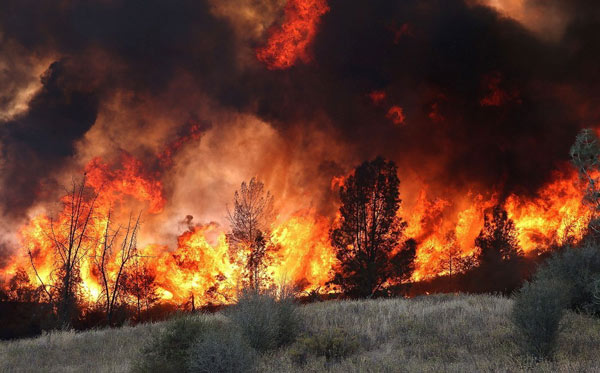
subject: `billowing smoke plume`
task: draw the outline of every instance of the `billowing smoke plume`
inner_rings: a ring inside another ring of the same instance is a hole
[[[330,180],[348,173],[358,162],[381,154],[398,162],[402,184],[427,184],[434,195],[451,196],[466,192],[497,193],[500,199],[512,194],[533,196],[567,160],[568,150],[579,128],[600,124],[600,74],[599,70],[600,4],[591,0],[541,2],[526,0],[501,8],[490,8],[487,1],[443,0],[370,1],[276,0],[261,2],[242,0],[31,1],[5,0],[0,13],[0,41],[28,67],[49,60],[37,89],[19,63],[3,64],[2,80],[12,84],[0,87],[0,168],[0,195],[4,217],[20,217],[44,197],[50,184],[62,182],[64,170],[78,171],[93,156],[116,159],[124,152],[134,155],[165,184],[168,202],[162,220],[174,225],[189,213],[197,220],[222,219],[224,205],[240,181],[258,174],[281,200],[331,216],[336,209]],[[303,44],[302,59],[292,54],[282,66],[264,64],[274,57],[256,58],[268,44],[285,53],[285,45],[268,41],[279,30],[298,33],[286,39]],[[204,134],[176,147],[174,162],[160,162],[160,155],[195,123]],[[557,15],[545,24],[535,13]],[[554,25],[561,28],[550,37],[542,33]],[[15,81],[3,78],[14,72]]]
[[[0,190],[0,197],[2,201],[2,212],[6,215],[16,217],[33,204],[44,192],[44,184],[53,181],[52,175],[72,158],[75,153],[74,142],[80,139],[88,131],[95,121],[98,109],[98,101],[95,94],[78,88],[79,83],[70,81],[76,77],[70,76],[65,63],[59,61],[53,63],[41,78],[43,87],[31,100],[28,112],[14,120],[4,123],[0,130],[0,138],[2,142],[2,172]]]

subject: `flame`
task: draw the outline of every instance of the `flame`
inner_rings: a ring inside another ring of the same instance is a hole
[[[415,208],[408,212],[402,212],[409,224],[405,235],[416,238],[418,244],[415,270],[411,279],[417,281],[445,273],[443,266],[448,249],[447,234],[454,232],[459,249],[458,257],[466,257],[474,254],[476,250],[474,242],[483,225],[485,212],[498,203],[496,195],[486,198],[481,194],[469,194],[464,198],[456,197],[452,203],[443,199],[429,200],[426,191],[422,189]],[[551,182],[542,187],[533,198],[522,197],[515,194],[511,195],[504,201],[503,206],[507,211],[508,217],[514,221],[520,246],[525,254],[548,250],[553,246],[571,242],[575,243],[582,239],[591,216],[590,210],[582,203],[583,193],[578,184],[578,177],[574,169],[566,172],[556,172]]]
[[[331,267],[336,263],[334,250],[329,241],[329,233],[330,223],[329,219],[317,216],[313,211],[306,211],[293,216],[284,223],[276,227],[273,232],[273,242],[281,247],[278,252],[280,261],[273,270],[276,277],[280,282],[289,281],[295,284],[303,283],[305,288],[315,288],[324,286],[330,278]]]
[[[311,58],[308,49],[316,34],[318,26],[320,22],[320,17],[329,11],[329,8],[326,0],[288,0],[284,10],[285,20],[280,27],[271,29],[269,39],[264,47],[257,49],[256,54],[258,60],[266,64],[267,68],[272,70],[279,69],[286,69],[294,65],[298,59],[306,63],[310,62]]]
[[[577,182],[577,175],[574,170],[563,174],[556,174],[554,180],[539,191],[538,197],[532,200],[524,200],[512,194],[507,200],[505,206],[510,218],[514,220],[518,233],[519,242],[525,252],[547,248],[553,244],[563,244],[570,240],[579,241],[583,236],[591,215],[590,209],[582,204],[583,193],[575,186]]]
[[[447,262],[450,252],[457,258],[472,256],[476,251],[474,242],[482,227],[486,211],[501,202],[516,226],[520,245],[525,253],[547,250],[553,246],[581,240],[592,212],[582,203],[583,192],[575,170],[555,172],[551,181],[541,188],[535,196],[525,197],[514,194],[500,201],[496,194],[470,192],[443,198],[432,195],[426,185],[420,188],[414,200],[404,201],[398,215],[406,221],[405,238],[414,238],[418,243],[413,282],[439,275],[447,274]],[[183,304],[193,296],[198,305],[212,303],[222,304],[232,302],[241,283],[244,270],[243,252],[234,257],[227,240],[227,228],[216,223],[193,225],[172,240],[172,245],[150,244],[137,249],[145,258],[158,288],[158,294],[162,301]],[[271,285],[283,282],[294,284],[305,290],[322,289],[331,278],[337,259],[329,238],[332,218],[323,216],[313,209],[304,209],[285,217],[279,217],[272,227],[270,243],[272,258],[266,270],[272,281]],[[94,158],[85,166],[87,186],[99,193],[96,200],[98,216],[104,216],[109,209],[116,212],[124,212],[133,202],[146,204],[146,214],[159,215],[166,203],[162,186],[156,175],[146,171],[141,162],[124,152],[118,165],[110,165],[100,158]],[[31,281],[38,284],[37,275],[46,283],[50,283],[56,260],[52,241],[48,234],[52,221],[57,226],[68,225],[69,214],[67,207],[52,220],[45,213],[35,216],[18,231],[23,254],[32,251],[37,276],[32,270],[27,256],[15,257],[3,272],[4,276],[13,275],[18,267],[28,268]],[[97,301],[103,291],[92,258],[100,247],[101,237],[106,226],[106,218],[94,220],[85,238],[89,252],[81,264],[82,296],[90,303]],[[332,178],[331,187],[334,191],[345,184],[346,176]],[[116,254],[108,268],[110,274],[119,268]],[[412,188],[409,181],[402,189]]]
[[[82,245],[87,252],[81,264],[80,273],[82,280],[82,295],[90,301],[97,300],[102,291],[96,268],[92,259],[101,248],[102,242],[101,238],[106,228],[107,220],[106,216],[109,210],[120,211],[125,203],[131,200],[146,203],[148,213],[157,213],[161,211],[165,203],[161,183],[150,175],[144,172],[141,162],[124,152],[121,156],[121,166],[117,168],[112,168],[100,158],[95,158],[89,161],[85,167],[86,175],[86,187],[92,188],[98,196],[93,203],[96,215],[102,218],[92,219],[84,237]],[[31,251],[37,272],[36,276],[28,261],[28,256],[17,257],[5,272],[13,274],[17,267],[28,268],[31,282],[38,283],[37,275],[47,286],[52,281],[58,258],[55,256],[54,243],[50,235],[52,226],[59,241],[64,240],[68,232],[61,228],[68,227],[71,216],[69,212],[68,201],[68,196],[63,197],[64,207],[56,216],[52,218],[45,214],[37,215],[19,229],[18,235],[23,254]],[[110,263],[107,269],[112,276],[117,269],[116,256]],[[87,208],[93,201],[87,198],[84,202]]]
[[[180,303],[186,300],[193,294],[203,303],[228,303],[235,295],[236,287],[240,279],[240,269],[230,260],[228,247],[225,234],[215,222],[210,224],[192,227],[178,237],[176,250],[170,252],[163,247],[150,247],[146,251],[156,253],[157,260],[155,262],[156,281],[163,294],[163,298]],[[214,236],[213,241],[208,238]]]
[[[161,183],[152,176],[148,175],[144,170],[142,162],[124,152],[121,154],[121,163],[122,167],[118,169],[113,169],[99,157],[94,158],[85,166],[86,178],[87,184],[98,192],[101,206],[109,206],[117,202],[123,202],[123,197],[130,196],[140,201],[149,201],[149,208],[148,212],[153,214],[161,212],[164,206],[166,201],[163,195]]]

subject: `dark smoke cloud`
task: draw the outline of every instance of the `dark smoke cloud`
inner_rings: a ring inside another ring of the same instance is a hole
[[[231,31],[225,22],[214,18],[204,1],[167,2],[163,1],[70,1],[58,3],[54,1],[4,1],[0,15],[0,31],[5,38],[38,55],[58,55],[65,59],[52,64],[42,78],[43,88],[30,103],[29,112],[15,120],[2,124],[0,131],[0,148],[2,152],[2,182],[0,194],[3,212],[16,216],[22,214],[40,197],[41,187],[53,173],[65,167],[73,158],[76,144],[95,122],[99,107],[116,93],[124,90],[137,95],[159,95],[179,71],[191,72],[201,86],[208,92],[219,83],[219,78],[230,75],[234,63]]]
[[[51,180],[52,175],[74,156],[74,141],[80,139],[94,123],[97,115],[98,100],[94,93],[74,89],[70,81],[71,77],[64,62],[54,62],[42,77],[43,88],[32,100],[27,114],[15,120],[4,123],[0,129],[1,152],[2,156],[0,195],[3,213],[10,216],[18,216],[41,196],[40,183]]]
[[[592,47],[600,34],[596,19],[580,21],[568,28],[563,42],[547,43],[514,21],[501,17],[489,8],[468,6],[460,1],[353,2],[332,0],[314,46],[314,64],[276,73],[259,80],[254,88],[267,87],[259,97],[259,112],[269,119],[286,123],[323,111],[333,120],[365,158],[380,153],[397,160],[401,165],[415,168],[432,162],[437,171],[425,176],[429,181],[459,188],[476,184],[488,190],[497,189],[504,192],[531,193],[546,181],[557,164],[567,159],[568,149],[580,127],[597,123],[598,112],[584,118],[578,113],[579,97],[566,98],[560,87],[573,87],[588,104],[598,100],[598,50]],[[481,100],[492,93],[486,83],[490,76],[499,76],[498,88],[509,98],[497,106],[482,105]],[[385,116],[390,105],[401,105],[406,115],[406,126],[394,127]],[[372,105],[366,94],[373,90],[386,90],[387,96],[383,107]],[[598,3],[581,2],[580,16],[585,18],[587,9],[597,13]],[[396,40],[393,33],[407,24],[411,32]],[[429,117],[435,104],[445,120],[435,121]]]
[[[551,171],[567,158],[568,148],[580,127],[598,124],[599,82],[599,3],[589,0],[567,2],[563,9],[572,16],[561,41],[546,42],[518,23],[481,6],[469,6],[459,0],[364,1],[329,0],[330,11],[324,16],[312,50],[314,61],[282,71],[270,71],[257,62],[240,61],[236,49],[240,42],[228,21],[212,14],[208,2],[199,0],[103,1],[40,1],[5,0],[0,15],[0,31],[28,50],[69,58],[49,68],[43,89],[31,103],[29,114],[2,127],[3,161],[8,172],[3,179],[2,194],[11,200],[4,209],[21,210],[32,203],[41,180],[73,156],[73,144],[93,125],[98,105],[118,91],[125,90],[147,95],[158,95],[178,74],[187,73],[199,89],[225,108],[252,113],[274,124],[283,133],[302,124],[326,118],[339,137],[331,141],[347,141],[360,159],[382,154],[397,161],[402,168],[424,169],[424,180],[456,190],[472,186],[504,192],[532,193],[549,178]],[[385,116],[392,105],[402,106],[406,119],[404,125],[396,126]],[[336,173],[353,165],[329,167],[336,159],[324,159],[321,171]],[[374,90],[385,90],[386,98],[377,106],[367,96]],[[397,34],[404,24],[408,32]],[[482,105],[487,96],[492,105]]]

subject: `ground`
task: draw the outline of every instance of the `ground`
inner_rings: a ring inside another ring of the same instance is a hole
[[[410,299],[390,299],[355,301],[333,301],[310,304],[300,308],[307,327],[313,334],[325,329],[340,328],[355,336],[359,348],[357,352],[341,361],[329,362],[322,358],[312,357],[302,366],[292,363],[289,347],[261,356],[258,368],[261,372],[305,371],[310,372],[430,372],[500,371],[504,372],[531,371],[553,372],[600,371],[600,319],[569,312],[564,318],[555,360],[537,362],[519,353],[514,341],[512,326],[508,317],[512,304],[510,299],[488,295],[447,295],[421,297]],[[0,343],[0,372],[127,372],[145,340],[152,334],[160,331],[164,322],[112,329],[106,329],[77,333],[68,331],[50,333],[37,338]],[[225,317],[218,314],[200,317]]]

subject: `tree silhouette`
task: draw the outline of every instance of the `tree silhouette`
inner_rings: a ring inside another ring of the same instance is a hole
[[[106,223],[103,237],[98,252],[92,257],[95,267],[99,273],[102,287],[102,293],[104,297],[104,305],[107,325],[112,326],[115,311],[119,306],[119,301],[123,298],[125,274],[127,272],[129,265],[137,255],[137,236],[139,228],[141,212],[135,221],[130,217],[126,227],[118,226],[115,231],[111,231],[111,212],[109,209],[106,219]],[[124,234],[120,243],[117,242],[121,235],[122,232]],[[117,254],[113,253],[115,246],[118,246]],[[115,267],[113,272],[110,269],[111,265]]]
[[[150,307],[160,299],[157,292],[158,288],[156,281],[156,274],[148,265],[145,258],[138,254],[134,256],[133,263],[124,274],[123,279],[123,291],[130,304],[133,304],[136,310],[136,319],[138,322],[142,320],[142,310],[148,313]]]
[[[28,249],[29,260],[36,275],[41,284],[41,288],[47,296],[50,303],[54,305],[55,310],[59,323],[63,326],[70,326],[77,312],[79,292],[81,282],[80,269],[82,261],[86,258],[93,241],[89,231],[94,220],[95,204],[98,194],[86,186],[85,174],[80,182],[74,180],[68,194],[62,199],[64,219],[50,219],[49,227],[44,232],[51,242],[55,261],[53,274],[54,280],[54,285],[44,284],[34,263],[34,254]]]
[[[475,241],[475,245],[479,250],[477,258],[482,275],[488,280],[492,290],[496,290],[508,293],[518,286],[522,278],[520,274],[519,266],[522,255],[522,251],[518,245],[517,232],[513,221],[509,219],[506,211],[499,204],[492,209],[491,214],[486,214],[484,218],[484,226]]]
[[[496,205],[493,209],[491,214],[486,214],[484,218],[484,226],[475,241],[475,244],[480,250],[478,258],[480,265],[496,265],[502,262],[510,261],[515,259],[522,255],[518,242],[516,229],[512,220],[508,218],[507,213],[500,205]]]
[[[249,183],[242,182],[240,189],[234,193],[234,204],[233,211],[228,211],[228,216],[231,227],[231,233],[227,236],[231,244],[233,258],[244,260],[246,285],[256,290],[260,289],[267,276],[265,272],[267,262],[269,258],[270,228],[274,216],[273,197],[269,191],[265,191],[264,184],[253,177]]]
[[[8,300],[19,302],[40,302],[40,293],[41,289],[35,288],[33,284],[31,284],[30,279],[26,271],[21,267],[19,267],[13,277],[9,281],[5,290],[6,294]]]
[[[341,205],[340,210],[341,219],[337,227],[331,231],[331,239],[340,264],[331,283],[340,286],[347,295],[359,297],[370,297],[377,293],[390,279],[404,277],[411,271],[415,245],[409,246],[414,250],[402,253],[401,246],[398,242],[406,225],[397,214],[401,202],[398,189],[400,182],[397,175],[397,168],[394,162],[384,160],[381,156],[372,161],[365,162],[355,169],[353,175],[349,176],[340,190]],[[393,256],[394,250],[399,248],[400,252]]]

